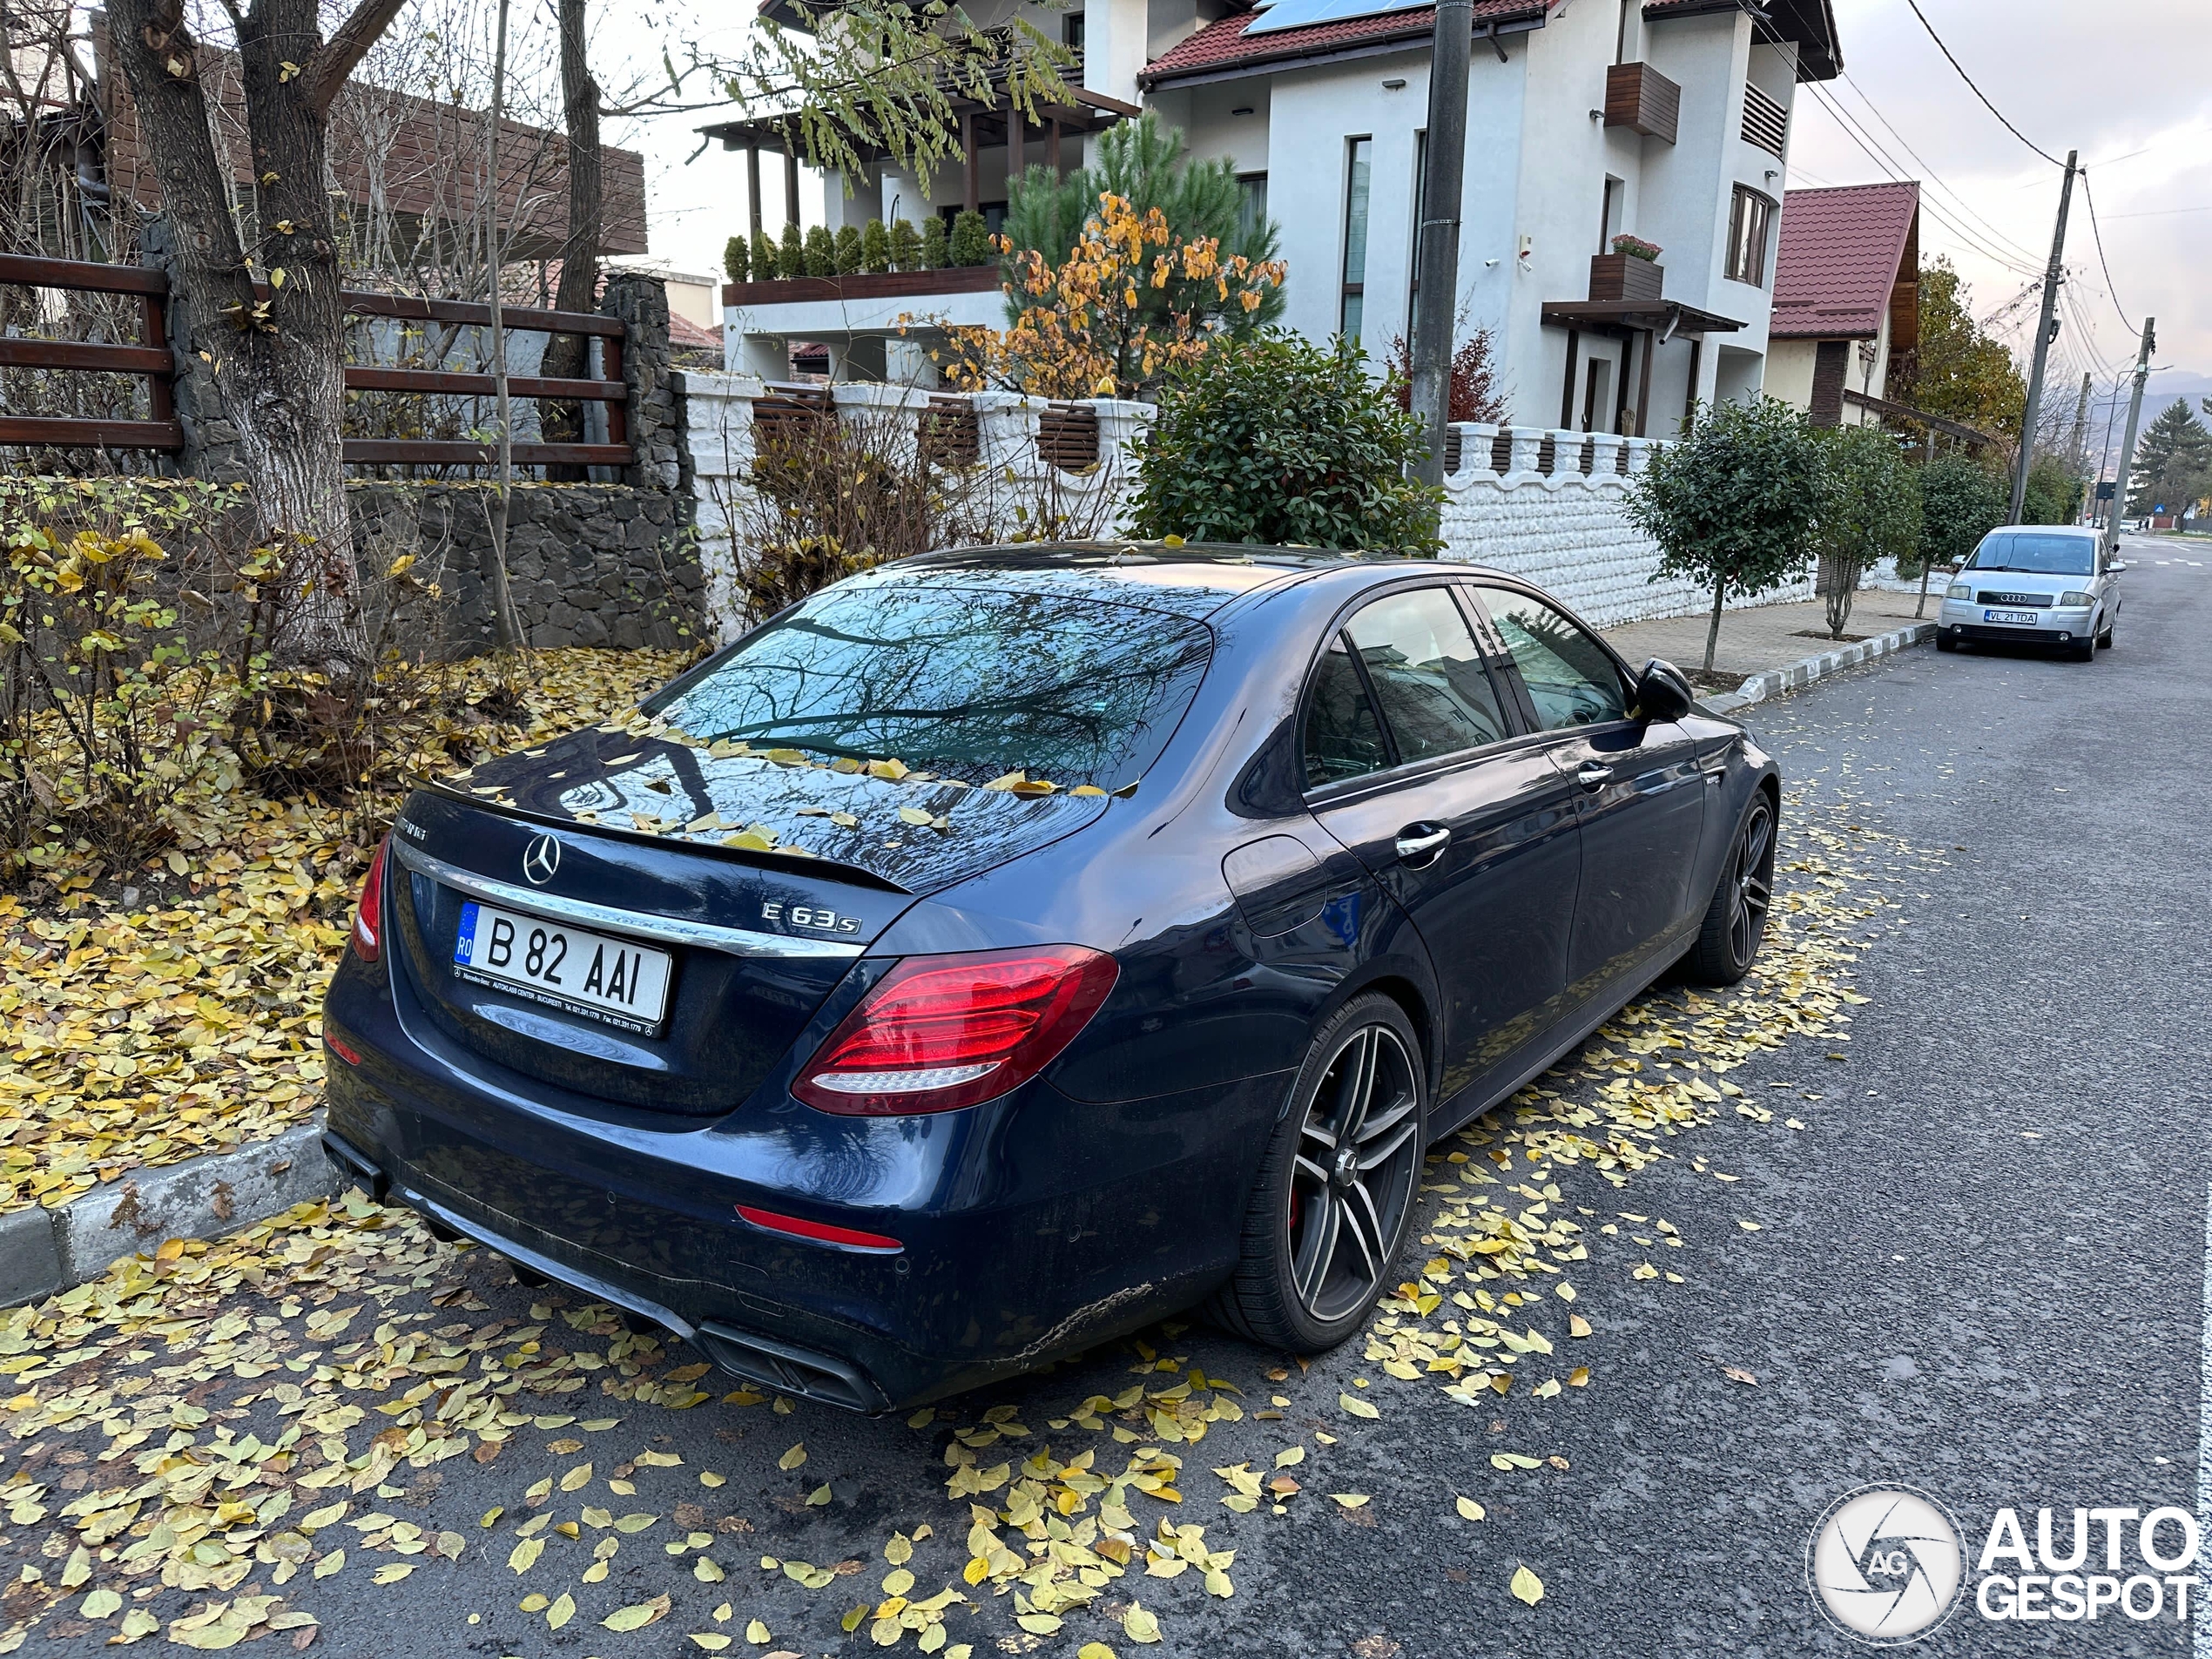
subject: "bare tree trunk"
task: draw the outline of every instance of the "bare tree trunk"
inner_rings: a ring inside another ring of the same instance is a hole
[[[586,0],[558,0],[564,128],[567,140],[569,222],[554,304],[557,309],[588,312],[595,309],[604,221],[603,164],[599,130],[599,89],[590,71],[587,55]],[[562,334],[548,339],[542,373],[548,378],[578,378],[586,371],[589,347],[587,336]],[[584,435],[583,404],[564,400],[541,403],[541,429],[549,442],[582,442]],[[548,469],[549,478],[580,480],[588,475],[586,468],[562,466]]]
[[[164,205],[174,224],[176,269],[200,348],[209,354],[225,415],[238,433],[263,535],[290,550],[305,591],[287,654],[350,671],[368,658],[341,459],[342,365],[341,278],[326,179],[327,105],[368,43],[388,25],[397,0],[367,0],[324,47],[315,0],[259,0],[239,21],[239,57],[254,172],[250,249],[242,244],[210,131],[199,48],[185,24],[180,0],[112,0],[113,38],[152,153],[158,157]],[[257,260],[272,289],[266,301],[255,293]],[[211,328],[219,315],[233,324],[230,333]]]
[[[1709,675],[1713,672],[1721,624],[1726,589],[1725,577],[1716,582],[1703,671]]]

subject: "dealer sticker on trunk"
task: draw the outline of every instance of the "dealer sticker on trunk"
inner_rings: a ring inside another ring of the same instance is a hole
[[[473,901],[464,903],[453,960],[455,976],[642,1034],[655,1031],[664,1014],[673,960],[668,952]]]

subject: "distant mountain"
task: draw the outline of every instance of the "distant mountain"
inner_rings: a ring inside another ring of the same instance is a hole
[[[2103,457],[2101,471],[2108,476],[2124,431],[2130,387],[2116,396],[2108,386],[2092,394],[2086,447],[2092,470],[2097,470],[2100,456]],[[2203,416],[2202,400],[2212,396],[2212,376],[2182,369],[2153,374],[2147,383],[2141,422],[2146,426],[2176,400],[2186,401],[2193,411],[2212,424],[2212,417]]]

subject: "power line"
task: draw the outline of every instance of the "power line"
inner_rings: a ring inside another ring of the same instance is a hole
[[[1820,105],[1836,119],[1848,138],[1893,181],[1909,181],[1908,172],[1892,158],[1881,151],[1878,143],[1817,83],[1806,84]],[[2033,274],[2035,266],[1989,246],[1986,239],[1953,219],[1941,206],[1923,197],[1923,209],[1973,251],[2018,275]]]
[[[1958,209],[1986,230],[1993,239],[2016,252],[2032,265],[2036,255],[2020,245],[1974,209],[1963,192],[1943,179],[1932,165],[1927,163],[1847,71],[1841,78],[1905,152],[1917,164],[1929,181],[1941,188],[1958,204]]]
[[[1979,100],[2008,132],[2034,153],[2053,165],[2062,167],[2066,165],[2040,148],[2003,114],[1973,79],[1922,11],[1919,0],[1907,0],[1907,4],[1954,70]]]
[[[2102,240],[2101,226],[2090,189],[2088,178],[2086,171],[2080,175],[2085,200],[2087,206],[2100,260],[2107,285],[2107,294],[2124,326],[2132,333],[2135,328],[2117,298],[2116,283],[2113,278]]]

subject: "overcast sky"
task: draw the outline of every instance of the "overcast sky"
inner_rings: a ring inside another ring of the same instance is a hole
[[[1921,9],[1988,98],[2034,144],[2058,158],[2077,148],[2086,165],[2113,279],[2107,280],[2084,200],[2079,194],[2067,248],[2066,330],[2054,351],[2054,382],[2076,387],[2085,368],[2105,377],[2131,362],[2145,312],[2159,318],[2159,364],[2174,366],[2168,385],[2212,377],[2212,2],[2190,0],[1920,0]],[[2048,251],[2061,173],[2010,133],[1974,97],[1903,0],[1835,0],[1846,77],[1799,93],[1791,184],[1836,185],[1913,177],[1925,185],[1923,254],[1948,253],[1969,281],[1977,314],[1996,313],[2039,278]],[[723,240],[745,218],[742,160],[715,151],[685,166],[697,117],[664,120],[621,138],[647,150],[654,252],[685,270],[716,269]],[[658,37],[645,42],[631,23],[601,25],[601,47],[657,53],[661,44],[705,37],[700,18],[724,30],[752,9],[745,0],[663,0],[651,10]],[[2024,305],[2006,318],[2024,346],[2033,324]]]

